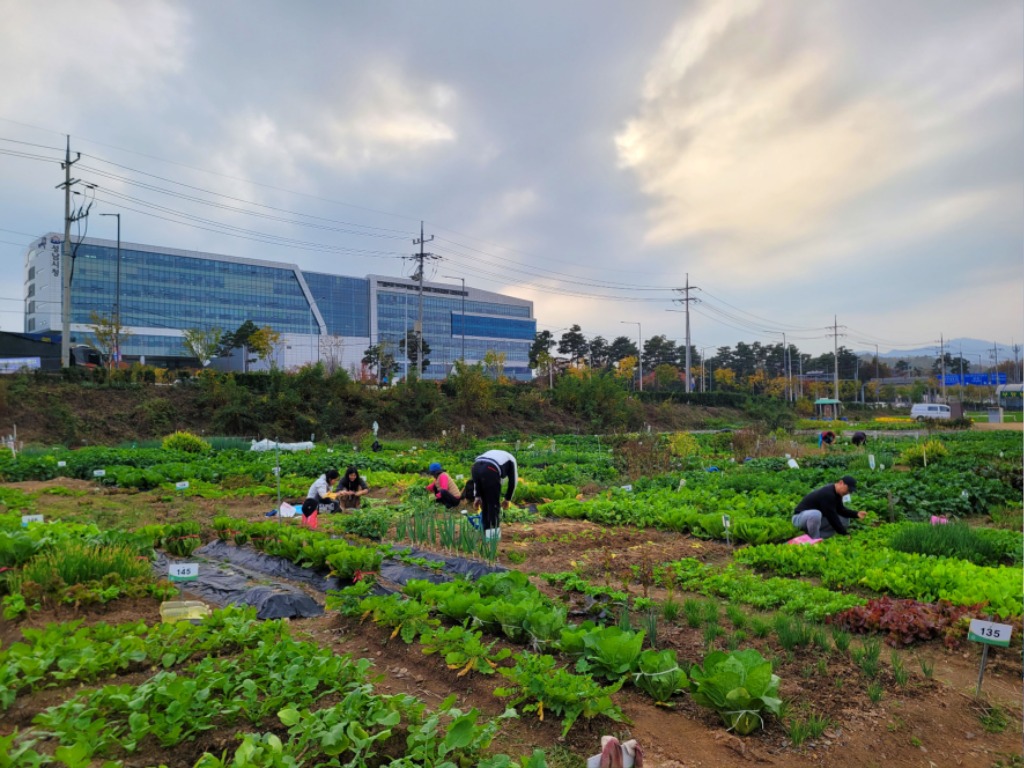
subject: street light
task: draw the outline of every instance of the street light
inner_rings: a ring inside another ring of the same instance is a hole
[[[448,279],[456,279],[460,280],[462,285],[461,294],[462,303],[461,314],[462,343],[461,360],[464,365],[465,362],[465,326],[466,322],[465,309],[465,298],[466,294],[465,289],[465,278],[445,275],[444,277]]]
[[[642,355],[642,330],[641,323],[637,321],[619,321],[623,324],[636,324],[638,327],[638,356],[639,378],[639,391],[643,392],[643,378]]]
[[[120,286],[121,264],[121,235],[120,233],[121,213],[104,213],[100,216],[109,216],[116,217],[117,221],[117,245],[116,268],[116,280],[114,310],[114,354],[115,362],[120,363],[121,354],[119,346],[121,325],[120,312]]]
[[[705,351],[711,347],[704,347],[700,349],[701,355],[701,393],[704,393],[706,391],[705,380]]]

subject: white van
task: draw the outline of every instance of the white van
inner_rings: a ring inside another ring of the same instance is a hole
[[[925,403],[913,405],[910,415],[913,419],[920,421],[926,419],[951,419],[951,411],[948,405]]]

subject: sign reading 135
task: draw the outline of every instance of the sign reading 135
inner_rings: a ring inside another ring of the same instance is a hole
[[[974,619],[970,623],[968,636],[969,640],[995,646],[1004,647],[1009,647],[1012,630],[1012,626]]]

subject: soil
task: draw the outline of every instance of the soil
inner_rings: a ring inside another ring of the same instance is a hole
[[[517,756],[544,749],[552,766],[582,765],[582,759],[597,752],[602,733],[637,739],[646,751],[646,765],[664,768],[759,765],[793,768],[811,766],[843,768],[920,766],[924,768],[965,765],[987,768],[1021,755],[1022,677],[1019,632],[1011,650],[991,649],[981,698],[974,697],[981,647],[967,642],[952,651],[935,642],[895,652],[883,645],[880,701],[872,702],[866,679],[846,654],[807,651],[788,653],[773,638],[748,637],[741,646],[755,647],[775,662],[783,699],[790,702],[790,716],[820,715],[832,723],[820,738],[794,748],[785,725],[770,717],[764,730],[742,739],[727,732],[715,714],[680,695],[672,709],[656,708],[647,697],[627,687],[613,697],[631,722],[627,725],[606,720],[578,721],[564,741],[558,717],[550,716],[540,723],[532,713],[506,723],[493,749]],[[629,591],[635,598],[645,593],[660,603],[669,596],[644,577],[649,567],[686,556],[721,565],[731,560],[731,546],[665,532],[603,527],[583,521],[556,520],[504,525],[499,562],[532,574],[578,569],[593,583]],[[330,612],[319,618],[292,622],[297,633],[338,651],[372,659],[381,678],[377,685],[382,692],[406,692],[435,705],[454,693],[460,707],[476,707],[494,718],[504,710],[504,703],[492,694],[503,678],[472,673],[461,678],[435,655],[424,655],[418,646],[389,639],[390,631]],[[143,600],[33,613],[18,626],[0,622],[0,640],[5,646],[16,639],[21,627],[40,626],[49,621],[159,621],[157,602]],[[104,510],[111,515],[128,500],[84,481],[10,484],[31,493],[58,484],[88,494],[77,498],[44,494],[37,498],[38,512],[51,516]],[[149,494],[133,494],[132,507],[147,507],[145,518],[173,519],[185,504],[197,519],[225,513],[255,519],[274,504],[269,500],[218,500],[215,504],[196,499],[166,503]],[[170,754],[158,751],[133,757],[126,765],[192,765],[204,749],[218,754],[235,743],[235,728],[211,731]],[[690,629],[681,614],[674,622],[659,621],[658,647],[675,649],[681,661],[699,663],[706,651],[702,628]],[[0,728],[0,734],[29,723],[33,714],[68,697],[69,689],[48,689],[20,699]],[[1000,733],[987,732],[981,718],[998,706],[1009,723]],[[723,612],[720,622],[726,631],[713,645],[724,650],[734,628]],[[910,680],[901,686],[893,673],[892,658],[902,661]],[[534,579],[552,598],[563,598],[562,592]],[[104,682],[137,682],[134,674]],[[922,660],[934,669],[931,678],[923,674]],[[678,594],[676,601],[699,596]]]

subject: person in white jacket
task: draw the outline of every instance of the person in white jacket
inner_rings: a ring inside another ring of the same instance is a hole
[[[515,457],[505,451],[496,449],[485,452],[475,459],[471,472],[475,507],[481,510],[484,534],[486,538],[500,538],[500,509],[508,509],[517,484],[517,463]],[[503,502],[501,498],[501,486],[503,478],[508,480]]]

